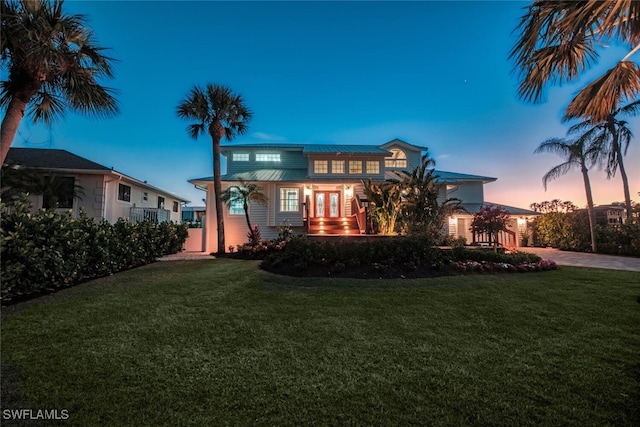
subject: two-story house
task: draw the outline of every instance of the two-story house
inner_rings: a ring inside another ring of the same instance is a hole
[[[389,178],[397,177],[392,171],[412,170],[420,164],[425,148],[396,139],[382,145],[252,144],[230,144],[221,146],[221,152],[227,159],[227,172],[222,176],[223,190],[242,181],[258,184],[268,199],[267,205],[253,204],[249,206],[251,223],[259,225],[263,240],[277,237],[279,226],[286,220],[293,228],[295,234],[321,235],[349,235],[366,233],[366,228],[362,219],[363,181],[381,182]],[[440,198],[444,200],[453,197],[460,199],[468,214],[457,214],[449,219],[445,231],[454,237],[461,236],[472,242],[472,236],[469,228],[473,214],[484,205],[484,184],[492,182],[497,178],[442,171],[435,171],[442,186]],[[242,204],[238,203],[224,208],[225,244],[231,247],[247,242],[247,227]],[[207,214],[205,218],[204,246],[208,252],[217,252],[217,240],[213,185],[213,177],[205,177],[188,181],[207,192]],[[517,246],[516,230],[523,227],[525,216],[534,216],[535,212],[505,206],[514,216],[511,246]]]
[[[28,171],[55,185],[44,188],[29,195],[34,210],[50,207],[60,211],[71,211],[74,216],[78,215],[82,208],[88,216],[98,220],[103,219],[113,223],[122,217],[134,222],[144,220],[181,222],[182,203],[189,202],[185,199],[102,165],[64,150],[56,149],[10,148],[4,166]]]

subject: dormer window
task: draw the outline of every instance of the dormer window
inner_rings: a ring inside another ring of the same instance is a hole
[[[396,148],[390,150],[391,154],[391,158],[387,157],[385,161],[385,168],[407,168],[407,158],[405,152]]]
[[[255,157],[257,162],[279,162],[281,161],[281,157],[280,153],[256,153]]]
[[[242,161],[244,162],[249,161],[249,153],[233,153],[232,158],[233,161]]]

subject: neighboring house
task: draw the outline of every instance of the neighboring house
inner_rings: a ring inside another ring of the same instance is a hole
[[[596,223],[602,225],[620,225],[626,222],[626,210],[624,205],[620,204],[612,204],[608,205],[602,205],[594,206],[594,210],[596,219]]]
[[[10,148],[4,165],[16,168],[24,168],[45,176],[54,175],[67,184],[59,187],[55,196],[57,203],[56,208],[61,211],[72,211],[76,217],[82,208],[89,216],[99,220],[104,218],[112,224],[122,217],[135,222],[145,220],[181,222],[182,203],[189,202],[181,197],[172,194],[119,172],[64,150],[54,149]],[[45,207],[46,195],[31,194],[29,198],[35,210]]]
[[[412,170],[420,164],[425,148],[396,139],[380,146],[366,145],[263,144],[223,145],[220,151],[227,159],[227,172],[222,178],[224,189],[237,184],[241,180],[258,184],[269,200],[267,205],[251,204],[249,213],[252,223],[259,225],[263,240],[277,237],[279,227],[285,220],[292,226],[295,234],[322,235],[349,235],[365,233],[365,222],[361,214],[366,206],[362,182],[371,179],[378,182],[395,176],[392,171]],[[465,237],[469,244],[474,239],[469,229],[473,215],[485,204],[483,186],[497,178],[441,171],[436,171],[442,184],[441,201],[454,196],[459,199],[470,214],[457,214],[451,217],[446,225],[446,232],[455,237]],[[247,227],[241,202],[224,209],[225,245],[234,247],[247,241]],[[217,252],[216,224],[212,176],[188,181],[207,192],[207,213],[205,223],[204,247],[211,252]],[[524,230],[529,218],[536,216],[537,212],[505,206],[513,215],[512,231],[503,237],[507,246],[518,246],[516,232]]]
[[[206,206],[186,206],[182,208],[182,221],[189,223],[201,223],[205,215],[206,211]]]

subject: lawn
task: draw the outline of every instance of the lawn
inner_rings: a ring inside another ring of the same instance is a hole
[[[157,263],[84,284],[34,301],[2,309],[3,409],[67,409],[67,425],[502,425],[640,425],[640,273],[564,267],[556,271],[518,274],[456,276],[406,280],[305,279],[276,276],[259,270],[254,262],[223,259],[216,260]]]

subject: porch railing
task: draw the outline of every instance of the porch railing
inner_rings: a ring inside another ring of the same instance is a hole
[[[351,212],[356,218],[360,234],[369,234],[368,224],[367,219],[367,208],[364,203],[360,199],[358,195],[355,195],[351,200]]]
[[[516,233],[511,230],[505,230],[498,232],[497,238],[498,242],[504,247],[510,249],[516,248],[517,244]],[[494,242],[491,242],[487,233],[473,233],[473,244],[480,244],[485,243],[492,246]]]
[[[130,210],[130,221],[134,223],[145,221],[145,220],[155,222],[157,223],[166,221],[170,221],[170,211],[165,209],[152,208],[136,207],[131,207]]]

